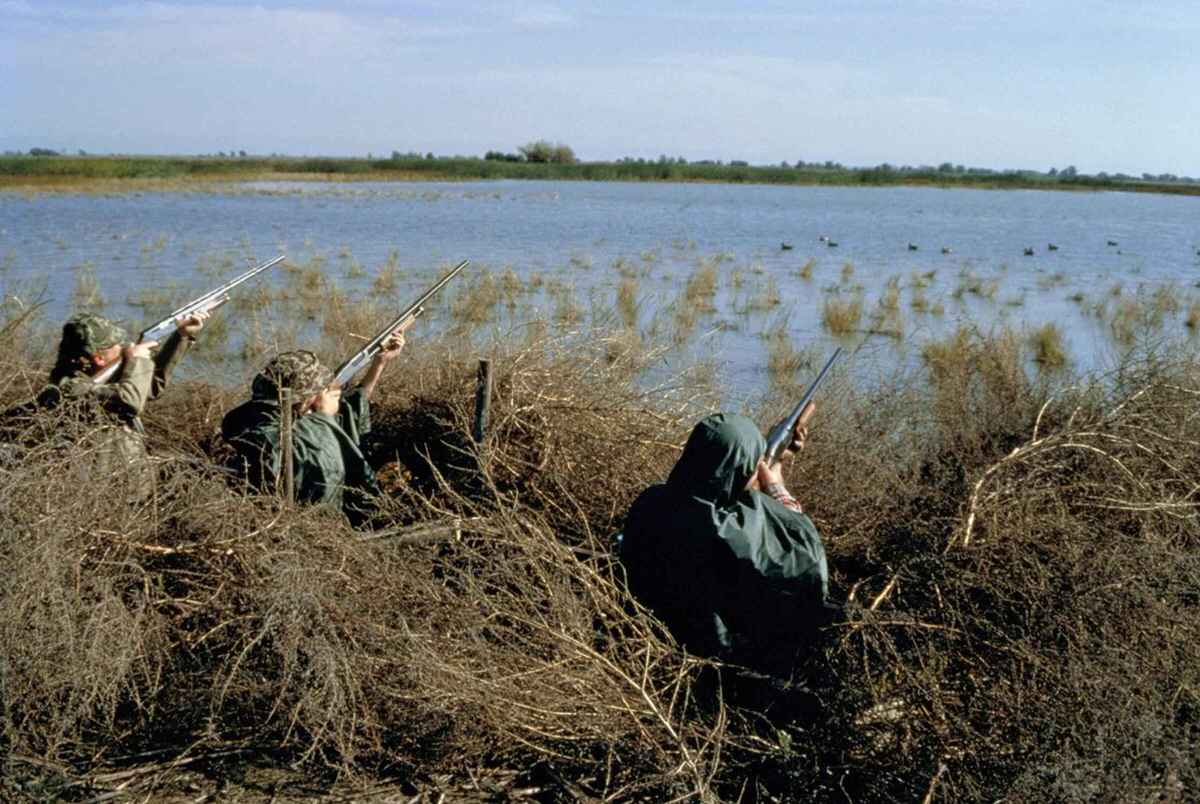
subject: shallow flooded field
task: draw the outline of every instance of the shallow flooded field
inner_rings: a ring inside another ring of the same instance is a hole
[[[286,252],[289,264],[262,286],[246,288],[209,336],[233,358],[220,370],[240,375],[236,358],[312,337],[332,307],[361,305],[360,323],[369,328],[372,310],[382,318],[454,262],[470,258],[473,267],[430,312],[426,327],[460,330],[483,344],[489,337],[514,338],[530,326],[555,328],[567,336],[601,330],[626,333],[631,341],[667,345],[662,364],[668,368],[701,358],[712,359],[736,402],[762,391],[776,378],[809,370],[814,356],[841,342],[888,360],[917,363],[924,345],[965,328],[994,332],[1008,327],[1031,344],[1036,370],[1103,369],[1127,348],[1168,344],[1200,327],[1200,227],[1195,198],[1113,193],[501,181],[456,183],[252,183],[207,187],[201,192],[131,192],[115,194],[0,194],[0,279],[8,306],[44,302],[44,318],[54,322],[75,308],[101,309],[136,326],[261,259]]]

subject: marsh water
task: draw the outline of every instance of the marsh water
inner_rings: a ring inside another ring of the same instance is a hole
[[[8,303],[26,303],[44,284],[45,316],[53,321],[76,307],[104,305],[107,312],[135,324],[256,260],[286,252],[290,262],[320,272],[331,285],[364,297],[378,291],[378,273],[390,264],[398,299],[417,290],[453,261],[470,258],[474,274],[515,277],[523,286],[519,303],[510,298],[481,326],[500,331],[540,316],[579,329],[590,323],[620,325],[616,292],[623,281],[638,306],[626,307],[625,324],[652,331],[676,325],[691,306],[690,331],[673,339],[689,357],[701,349],[736,381],[759,386],[765,381],[765,334],[786,334],[797,347],[824,351],[838,339],[823,320],[829,300],[861,300],[862,320],[841,340],[871,338],[879,349],[904,351],[963,326],[1024,331],[1052,322],[1061,330],[1071,363],[1085,370],[1103,367],[1132,335],[1185,337],[1189,312],[1200,299],[1200,199],[1144,194],[877,188],[499,181],[454,183],[246,183],[204,189],[112,193],[0,193],[0,278]],[[687,294],[688,282],[706,267],[717,279],[710,296]],[[169,286],[171,298],[148,299],[143,288]]]

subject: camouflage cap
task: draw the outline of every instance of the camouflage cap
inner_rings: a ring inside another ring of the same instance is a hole
[[[257,399],[265,399],[274,400],[278,398],[280,389],[287,388],[300,398],[306,398],[318,393],[331,382],[333,376],[331,370],[322,364],[314,353],[306,350],[297,350],[282,353],[274,358],[254,377],[252,384],[252,396]]]
[[[118,344],[128,341],[128,335],[124,329],[105,317],[92,313],[81,313],[73,316],[64,323],[59,353],[65,353],[82,356],[89,356]]]

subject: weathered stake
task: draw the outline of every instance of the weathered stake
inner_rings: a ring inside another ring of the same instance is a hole
[[[479,361],[477,377],[477,383],[475,415],[472,437],[477,444],[482,444],[486,433],[490,412],[492,385],[492,373],[490,361],[485,359]]]
[[[292,434],[293,426],[292,389],[285,388],[280,390],[281,421],[280,426],[281,452],[281,461],[283,465],[283,496],[289,502],[294,501],[294,471],[292,455],[293,449]]]

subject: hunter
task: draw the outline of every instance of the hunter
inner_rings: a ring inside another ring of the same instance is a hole
[[[154,489],[155,475],[146,449],[144,429],[140,416],[148,401],[161,395],[172,372],[204,326],[209,313],[203,312],[179,320],[177,328],[154,355],[155,340],[132,344],[124,329],[106,317],[93,313],[77,313],[64,323],[56,361],[49,377],[49,384],[37,395],[35,408],[77,414],[80,422],[90,430],[86,442],[94,447],[89,475],[109,481],[123,476],[121,470],[126,469],[133,485],[133,497],[148,497]],[[97,383],[94,377],[118,362],[120,366],[107,382]]]
[[[723,412],[705,418],[696,425],[666,483],[650,487],[639,496],[629,511],[619,547],[631,593],[660,618],[680,643],[692,653],[758,666],[780,660],[785,662],[814,638],[819,627],[829,623],[838,609],[826,605],[828,574],[825,551],[816,527],[784,485],[781,462],[765,462],[766,441],[750,418]],[[780,457],[790,457],[803,448],[808,420],[815,408],[810,404],[798,422],[790,445]]]
[[[293,401],[292,463],[295,500],[302,502],[320,504],[342,511],[356,525],[365,520],[382,490],[364,453],[362,439],[370,431],[370,400],[387,363],[400,354],[405,342],[403,331],[394,332],[368,366],[361,384],[347,392],[332,382],[332,372],[309,350],[294,350],[277,355],[252,379],[251,399],[226,414],[221,425],[222,436],[237,452],[240,472],[250,485],[263,494],[274,492],[282,481],[281,416],[281,391],[288,390]]]

